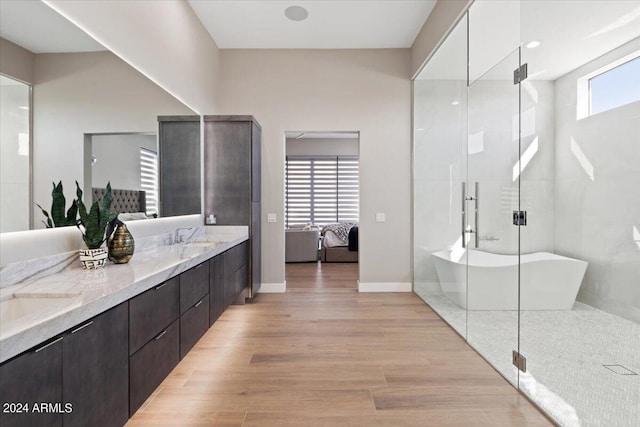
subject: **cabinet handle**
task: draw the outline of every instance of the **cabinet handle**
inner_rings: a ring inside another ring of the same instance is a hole
[[[93,321],[90,321],[85,324],[71,331],[71,334],[73,334],[93,324]]]
[[[157,286],[153,289],[158,290],[159,290],[167,285],[169,283],[168,281],[163,283],[162,284]]]
[[[198,307],[203,303],[204,299],[201,300],[194,305],[194,308],[197,308]]]
[[[167,332],[167,330],[164,330],[155,337],[154,336],[154,340],[158,340],[162,338]]]
[[[39,348],[35,350],[35,353],[39,352],[56,343],[62,340],[63,338],[64,337],[59,337],[59,338]]]

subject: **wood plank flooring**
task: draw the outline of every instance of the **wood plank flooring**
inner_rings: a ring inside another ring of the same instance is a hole
[[[413,293],[361,294],[357,292],[358,264],[318,264],[287,264],[287,294],[260,294],[248,305],[230,307],[174,370],[129,422],[126,426],[240,426],[244,427],[423,426],[547,426],[552,424],[479,356]]]

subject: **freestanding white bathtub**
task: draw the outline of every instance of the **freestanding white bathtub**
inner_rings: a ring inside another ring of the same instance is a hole
[[[433,253],[433,258],[443,293],[453,302],[463,308],[473,310],[518,310],[518,256],[495,254],[478,250],[456,251],[446,250]],[[587,262],[545,252],[520,255],[521,268],[520,273],[520,309],[525,310],[567,310],[572,308],[587,267]],[[468,292],[467,296],[467,256],[468,258]]]

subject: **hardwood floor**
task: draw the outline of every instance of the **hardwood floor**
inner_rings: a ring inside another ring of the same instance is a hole
[[[351,426],[543,426],[552,425],[532,404],[515,390],[413,293],[357,293],[358,264],[288,264],[286,277],[288,290],[286,294],[260,294],[248,305],[230,307],[161,385],[129,422],[127,426],[207,426],[278,427]]]

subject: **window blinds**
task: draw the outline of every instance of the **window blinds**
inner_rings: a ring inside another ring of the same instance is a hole
[[[153,215],[158,213],[158,172],[157,153],[140,147],[140,171],[141,189],[146,192],[146,215]]]
[[[356,156],[316,156],[312,157],[304,156],[287,156],[286,161],[285,197],[285,224],[288,228],[291,224],[310,223],[321,226],[331,223],[347,221],[357,223],[359,212],[359,162]]]

